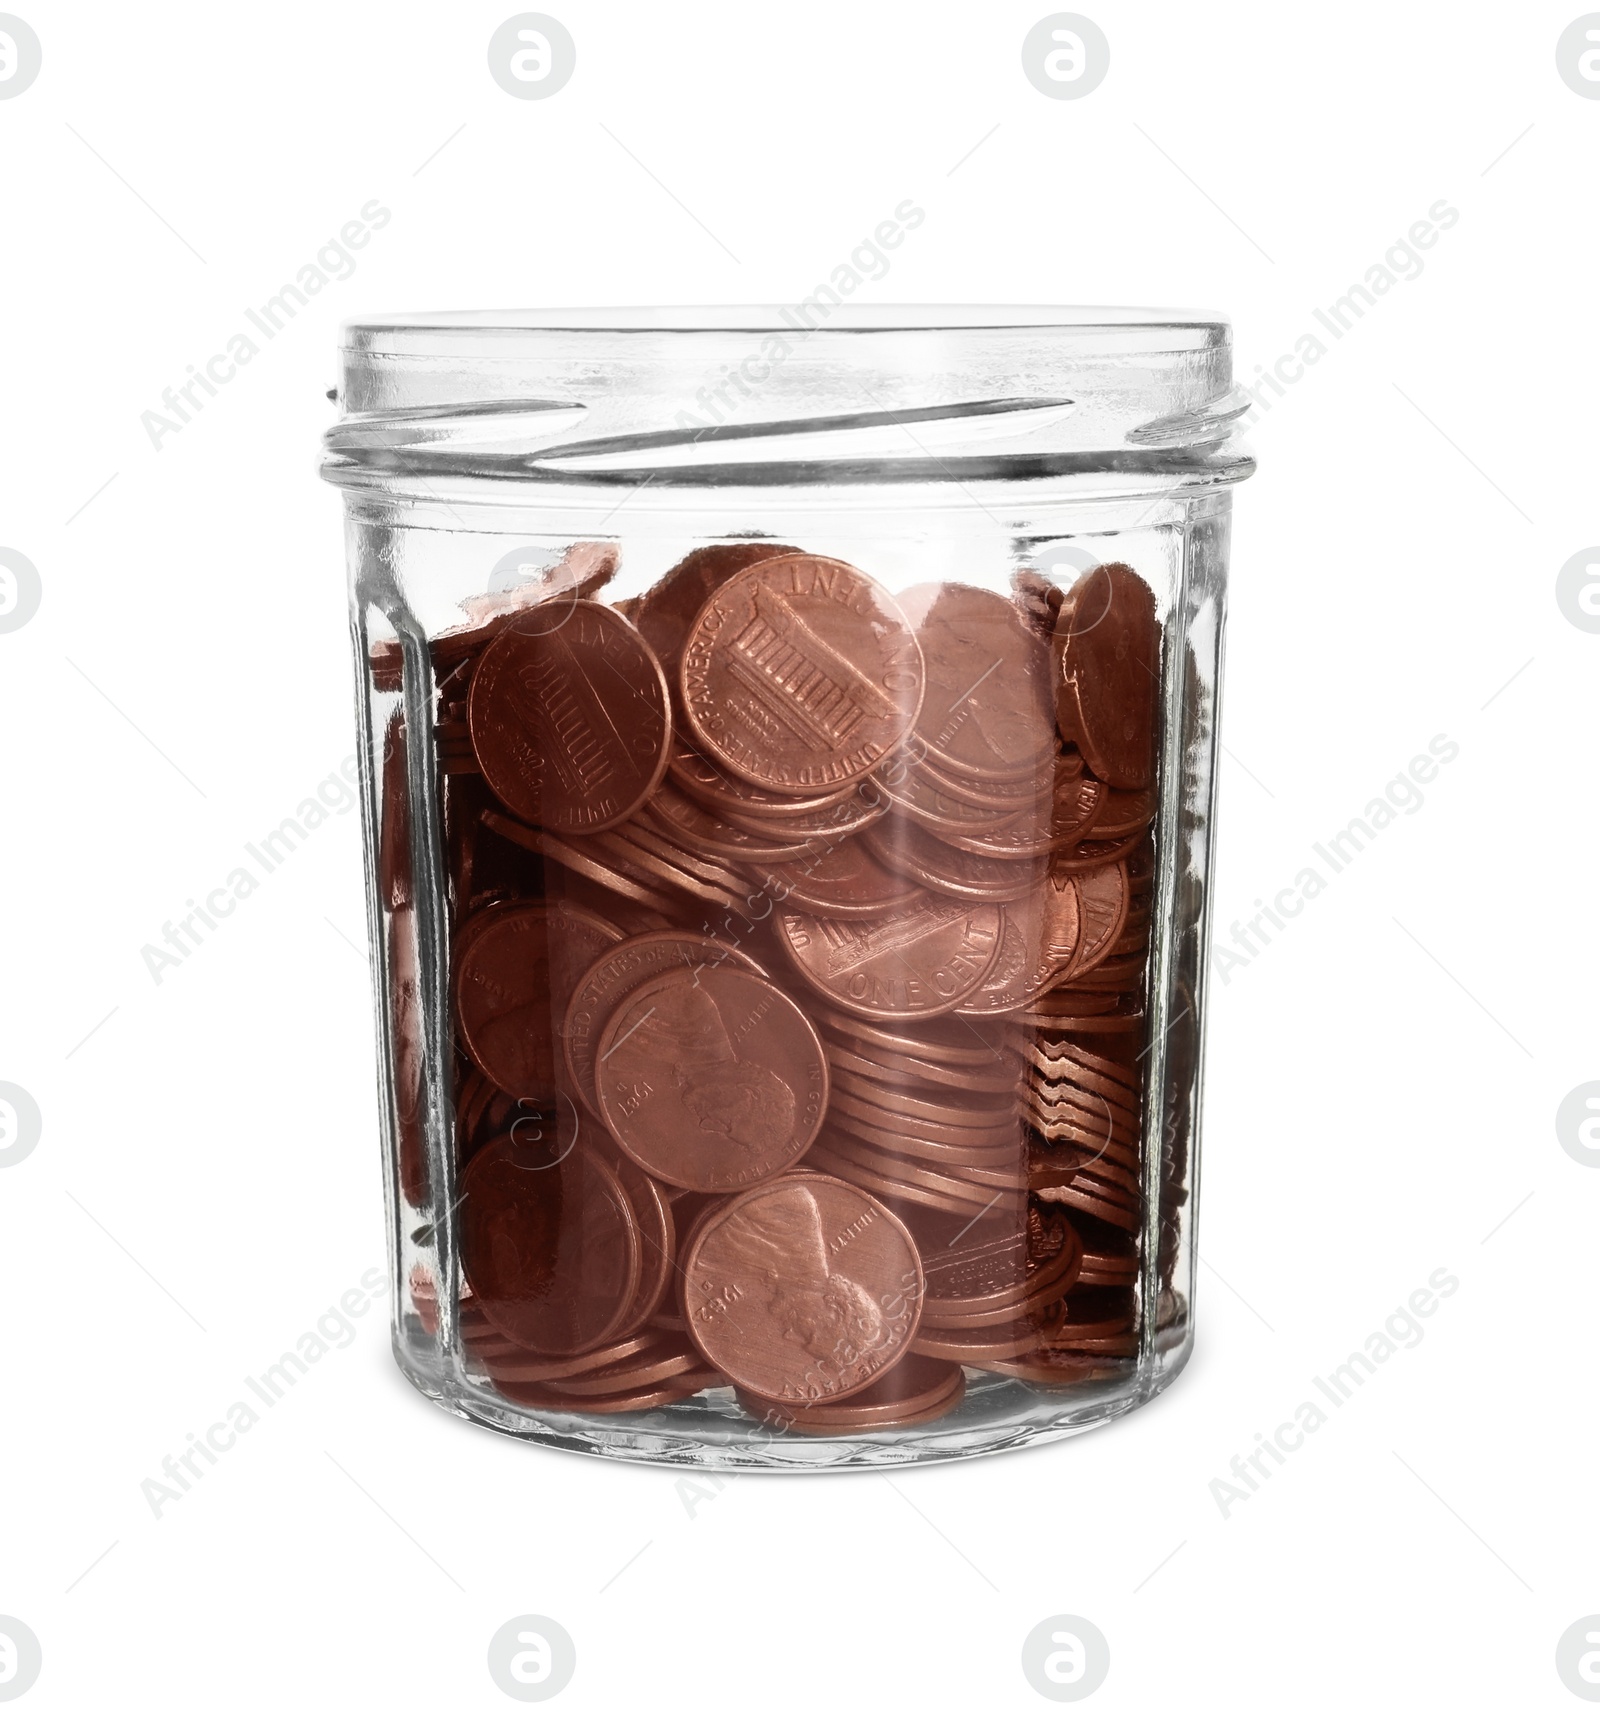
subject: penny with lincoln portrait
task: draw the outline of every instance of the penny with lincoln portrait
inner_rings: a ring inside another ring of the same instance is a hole
[[[600,1112],[617,1143],[645,1172],[673,1186],[701,1192],[735,1192],[783,1172],[807,1150],[821,1125],[829,1097],[829,1068],[816,1032],[794,1001],[764,978],[733,966],[721,966],[692,971],[680,968],[633,989],[612,1016],[597,1042],[595,1081]]]
[[[842,1399],[864,1390],[904,1354],[917,1331],[924,1291],[923,1268],[909,1231],[883,1203],[853,1185],[828,1175],[794,1172],[728,1200],[698,1229],[684,1257],[686,1315],[691,1337],[710,1363],[735,1385],[768,1401],[809,1402]]]

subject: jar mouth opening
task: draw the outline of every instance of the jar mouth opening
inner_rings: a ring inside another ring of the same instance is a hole
[[[816,300],[820,287],[791,305],[755,304],[588,307],[379,314],[352,319],[342,325],[341,342],[346,349],[382,350],[386,338],[401,337],[409,344],[420,336],[592,333],[649,334],[786,333],[805,322],[813,335],[911,333],[915,334],[1026,330],[1083,335],[1104,331],[1137,331],[1183,347],[1227,338],[1231,324],[1220,313],[1189,308],[1033,305],[975,305],[888,303],[822,302],[826,317],[813,322],[805,309]]]

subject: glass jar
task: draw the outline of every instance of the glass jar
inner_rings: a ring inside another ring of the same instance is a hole
[[[323,473],[345,492],[398,1364],[421,1392],[462,1417],[544,1444],[641,1461],[805,1469],[949,1459],[1060,1438],[1142,1403],[1172,1380],[1190,1353],[1208,875],[1231,484],[1248,475],[1227,323],[1200,313],[803,306],[780,310],[602,311],[388,317],[349,324]]]

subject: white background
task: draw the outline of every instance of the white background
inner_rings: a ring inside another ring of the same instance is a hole
[[[514,101],[489,78],[484,49],[507,4],[167,7],[10,0],[44,43],[43,75],[0,113],[4,393],[0,540],[40,568],[43,606],[0,644],[7,808],[0,1073],[39,1101],[43,1142],[0,1178],[6,1364],[0,1606],[40,1636],[45,1670],[19,1710],[512,1709],[484,1667],[490,1634],[520,1612],[553,1615],[577,1641],[578,1672],[554,1708],[1044,1710],[1020,1671],[1021,1640],[1046,1615],[1084,1614],[1109,1638],[1112,1670],[1089,1709],[1565,1711],[1555,1641],[1600,1602],[1594,1543],[1596,1173],[1559,1148],[1556,1104],[1600,1069],[1593,989],[1594,683],[1600,644],[1557,607],[1557,568],[1600,536],[1595,510],[1594,177],[1600,110],[1556,76],[1568,7],[1084,3],[1111,43],[1110,76],[1083,100],[1047,100],[1022,75],[1019,46],[1044,4],[549,4],[577,40],[577,75],[550,100]],[[1461,755],[1279,939],[1212,991],[1197,1355],[1166,1397],[1101,1433],[1015,1456],[883,1477],[735,1478],[714,1499],[685,1499],[673,1474],[539,1452],[462,1426],[422,1402],[394,1371],[378,1310],[158,1520],[140,1489],[383,1255],[358,818],[338,815],[157,986],[140,953],[353,752],[339,501],[314,475],[341,318],[372,310],[798,299],[908,196],[928,211],[868,298],[1206,306],[1234,318],[1241,378],[1272,364],[1441,197],[1460,221],[1254,428],[1261,473],[1237,494],[1216,921],[1224,938],[1440,733]],[[139,422],[373,197],[393,218],[329,288],[158,453]],[[1228,1519],[1208,1488],[1441,1266],[1460,1291]]]

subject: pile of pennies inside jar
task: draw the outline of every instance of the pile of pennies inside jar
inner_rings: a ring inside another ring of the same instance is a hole
[[[887,592],[854,566],[772,542],[735,542],[698,548],[638,598],[602,601],[619,559],[611,545],[578,543],[534,586],[469,602],[468,624],[431,639],[433,731],[427,738],[444,861],[461,1335],[471,1375],[518,1406],[550,1413],[626,1413],[730,1388],[718,1401],[787,1432],[840,1436],[931,1422],[956,1409],[974,1372],[1060,1389],[1124,1371],[1138,1350],[1136,1292],[1146,1189],[1141,1126],[1146,966],[1150,934],[1160,629],[1150,588],[1125,564],[1098,565],[1067,592],[1020,572],[1009,595],[953,582]],[[377,846],[388,950],[401,1189],[411,1206],[429,1210],[407,734],[398,708],[386,731]],[[372,648],[373,689],[400,690],[402,653],[393,639]],[[439,1284],[419,1265],[410,1285],[424,1327],[437,1327]]]

